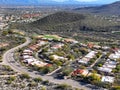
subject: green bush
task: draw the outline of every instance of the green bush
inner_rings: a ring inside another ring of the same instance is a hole
[[[10,75],[9,80],[13,81],[17,78],[15,76],[11,76]]]
[[[61,84],[57,86],[56,89],[66,90],[70,90],[72,87],[66,84]]]
[[[30,77],[28,74],[24,73],[21,75],[22,80],[23,79],[26,78],[27,79],[31,78]]]
[[[39,78],[34,78],[34,81],[37,82],[41,82],[42,80],[42,78],[38,77]]]

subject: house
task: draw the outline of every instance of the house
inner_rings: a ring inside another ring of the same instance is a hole
[[[27,53],[33,52],[31,50],[27,49],[22,52],[24,52],[23,55],[24,53],[23,58],[23,62],[24,62],[30,65],[34,66],[35,65],[39,67],[42,67],[48,64],[46,63],[42,63],[44,62],[39,61],[32,56],[31,56]]]
[[[103,67],[107,67],[113,69],[111,68],[116,68],[116,65],[111,65],[113,64],[109,65],[111,64],[104,64]]]
[[[54,45],[50,48],[54,49],[58,49],[61,48],[63,48],[61,47],[65,45],[61,43]]]
[[[43,45],[47,44],[47,41],[40,40],[37,42],[39,46],[43,46]]]
[[[106,82],[113,83],[115,78],[110,76],[103,76],[101,80],[102,82]]]
[[[40,61],[35,60],[37,61],[35,61],[30,64],[34,66],[35,65],[39,67],[43,67],[48,64]]]
[[[81,46],[86,47],[87,47],[87,45],[83,43],[80,43]]]
[[[32,53],[34,52],[29,49],[26,49],[22,52],[25,53]]]
[[[97,52],[93,51],[90,51],[87,55],[78,61],[79,63],[86,64],[90,61],[90,59],[94,58],[94,57]]]
[[[115,51],[115,53],[110,54],[109,58],[114,60],[119,59],[120,59],[120,50],[116,50],[118,51]]]
[[[23,59],[30,58],[30,56],[32,56],[33,51],[32,51],[29,49],[25,49],[22,53]]]
[[[1,23],[0,21],[0,29],[4,29],[8,24],[5,23]]]
[[[40,46],[36,44],[34,45],[29,46],[29,49],[33,51],[36,51],[39,47]]]
[[[77,62],[84,64],[87,64],[90,59],[85,57],[81,59]]]
[[[3,16],[0,16],[0,21],[4,20],[3,19]]]
[[[103,46],[102,49],[105,50],[109,50],[111,48],[107,46]]]
[[[108,63],[112,65],[116,65],[117,63],[117,62],[113,60],[113,61],[109,59],[108,59],[106,63]]]
[[[53,66],[51,65],[53,64],[47,64],[44,66],[49,67]]]
[[[87,64],[88,62],[88,61],[81,59],[77,62],[83,64]]]
[[[78,41],[75,41],[77,40],[65,38],[64,41],[70,43],[78,43]]]
[[[31,57],[27,59],[24,59],[24,63],[25,62],[29,64],[33,63],[31,62],[36,62],[38,60],[33,57]]]
[[[90,72],[88,70],[78,69],[77,69],[72,72],[72,76],[82,75],[87,76],[87,74]]]
[[[22,53],[23,57],[25,55],[30,55],[31,57],[32,53]]]
[[[0,43],[0,48],[9,46],[9,44],[7,43]]]
[[[27,59],[23,60],[23,62],[30,64],[34,61],[32,58]]]
[[[98,70],[103,72],[110,73],[112,72],[112,69],[107,67],[98,67]]]
[[[119,48],[112,48],[111,51],[116,52],[120,51],[119,50]]]
[[[23,57],[22,55],[23,59],[28,59],[32,57],[33,56],[27,55],[23,55]]]
[[[102,46],[96,45],[94,45],[93,48],[100,49],[101,47]]]
[[[53,60],[66,60],[68,59],[57,55],[53,55],[51,56],[55,59]]]
[[[90,52],[84,57],[89,58],[90,58],[90,59],[94,57],[97,52],[93,51]]]
[[[109,73],[113,72],[112,71],[112,69],[116,68],[117,62],[115,61],[113,61],[109,59],[107,59],[107,60],[102,67],[98,67],[98,70],[101,71]]]
[[[90,43],[89,44],[88,42],[87,47],[92,48],[93,48],[94,44]]]

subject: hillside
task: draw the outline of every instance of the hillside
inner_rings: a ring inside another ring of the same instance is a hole
[[[38,29],[43,31],[47,31],[48,33],[48,31],[53,32],[57,32],[55,31],[59,32],[63,32],[75,30],[79,30],[79,28],[78,24],[82,22],[86,17],[85,15],[81,14],[74,13],[70,12],[66,12],[62,11],[64,12],[58,12],[50,15],[39,20],[32,23],[28,24],[28,27],[35,28],[33,29]],[[40,32],[38,30],[36,31]]]
[[[80,16],[80,14],[76,14],[69,12],[58,12],[54,14],[52,14],[50,15],[37,21],[31,24],[37,25],[35,24],[44,25],[51,25],[54,24],[52,25],[57,24],[63,23],[61,24],[66,23],[73,22],[77,21],[82,20],[86,17],[85,16],[81,14]]]
[[[119,38],[119,33],[118,35],[110,33],[113,31],[120,31],[119,24],[120,26],[120,22],[117,23],[113,21],[112,22],[106,19],[103,19],[103,17],[90,15],[88,14],[81,14],[70,12],[58,12],[53,14],[52,14],[45,17],[34,22],[27,24],[23,23],[25,24],[19,23],[20,24],[15,23],[11,25],[11,28],[16,28],[22,30],[23,30],[30,33],[30,35],[35,34],[33,33],[42,34],[56,34],[64,36],[72,36],[76,35],[78,36],[74,38],[76,38],[83,41],[88,40],[95,41],[95,39],[97,39],[96,41],[100,41],[100,38]],[[101,39],[102,41],[104,40],[102,39]]]
[[[117,2],[110,4],[104,5],[97,7],[92,7],[78,8],[77,8],[73,10],[79,12],[84,13],[91,13],[96,14],[109,15],[120,15],[120,11],[119,13],[120,7],[120,1],[117,1]]]
[[[110,31],[111,28],[111,31],[113,27],[114,29],[115,30],[114,26],[115,27],[119,26],[119,23],[110,22],[107,20],[101,19],[101,17],[95,17],[91,15],[80,14],[71,12],[58,12],[50,15],[48,15],[48,16],[36,21],[32,23],[28,24],[29,27],[39,29],[45,31],[64,32],[68,31],[71,32],[87,31],[95,31],[99,32],[104,31]],[[117,28],[116,28],[117,31],[119,29]]]

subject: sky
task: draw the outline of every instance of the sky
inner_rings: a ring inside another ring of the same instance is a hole
[[[45,3],[50,4],[79,4],[84,3],[87,4],[85,3],[92,4],[105,4],[112,3],[116,1],[120,1],[120,0],[0,0],[0,4],[47,4]]]
[[[50,2],[48,1],[53,1],[61,3],[62,1],[62,3],[67,1],[68,2],[73,1],[77,2],[75,1],[80,2],[92,3],[96,2],[97,3],[111,3],[116,1],[120,1],[120,0],[44,0],[44,1],[48,2],[46,1]],[[42,2],[43,0],[39,0]]]
[[[84,2],[89,2],[98,1],[100,0],[73,0],[75,1]],[[61,2],[70,1],[68,0],[53,0],[51,1]]]

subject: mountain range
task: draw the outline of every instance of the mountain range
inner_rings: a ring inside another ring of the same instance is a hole
[[[116,1],[118,2],[115,2],[111,4],[104,5],[95,7],[90,7],[78,8],[74,9],[74,11],[84,13],[91,13],[96,14],[109,15],[120,15],[120,11],[119,13],[120,7],[120,1]]]

